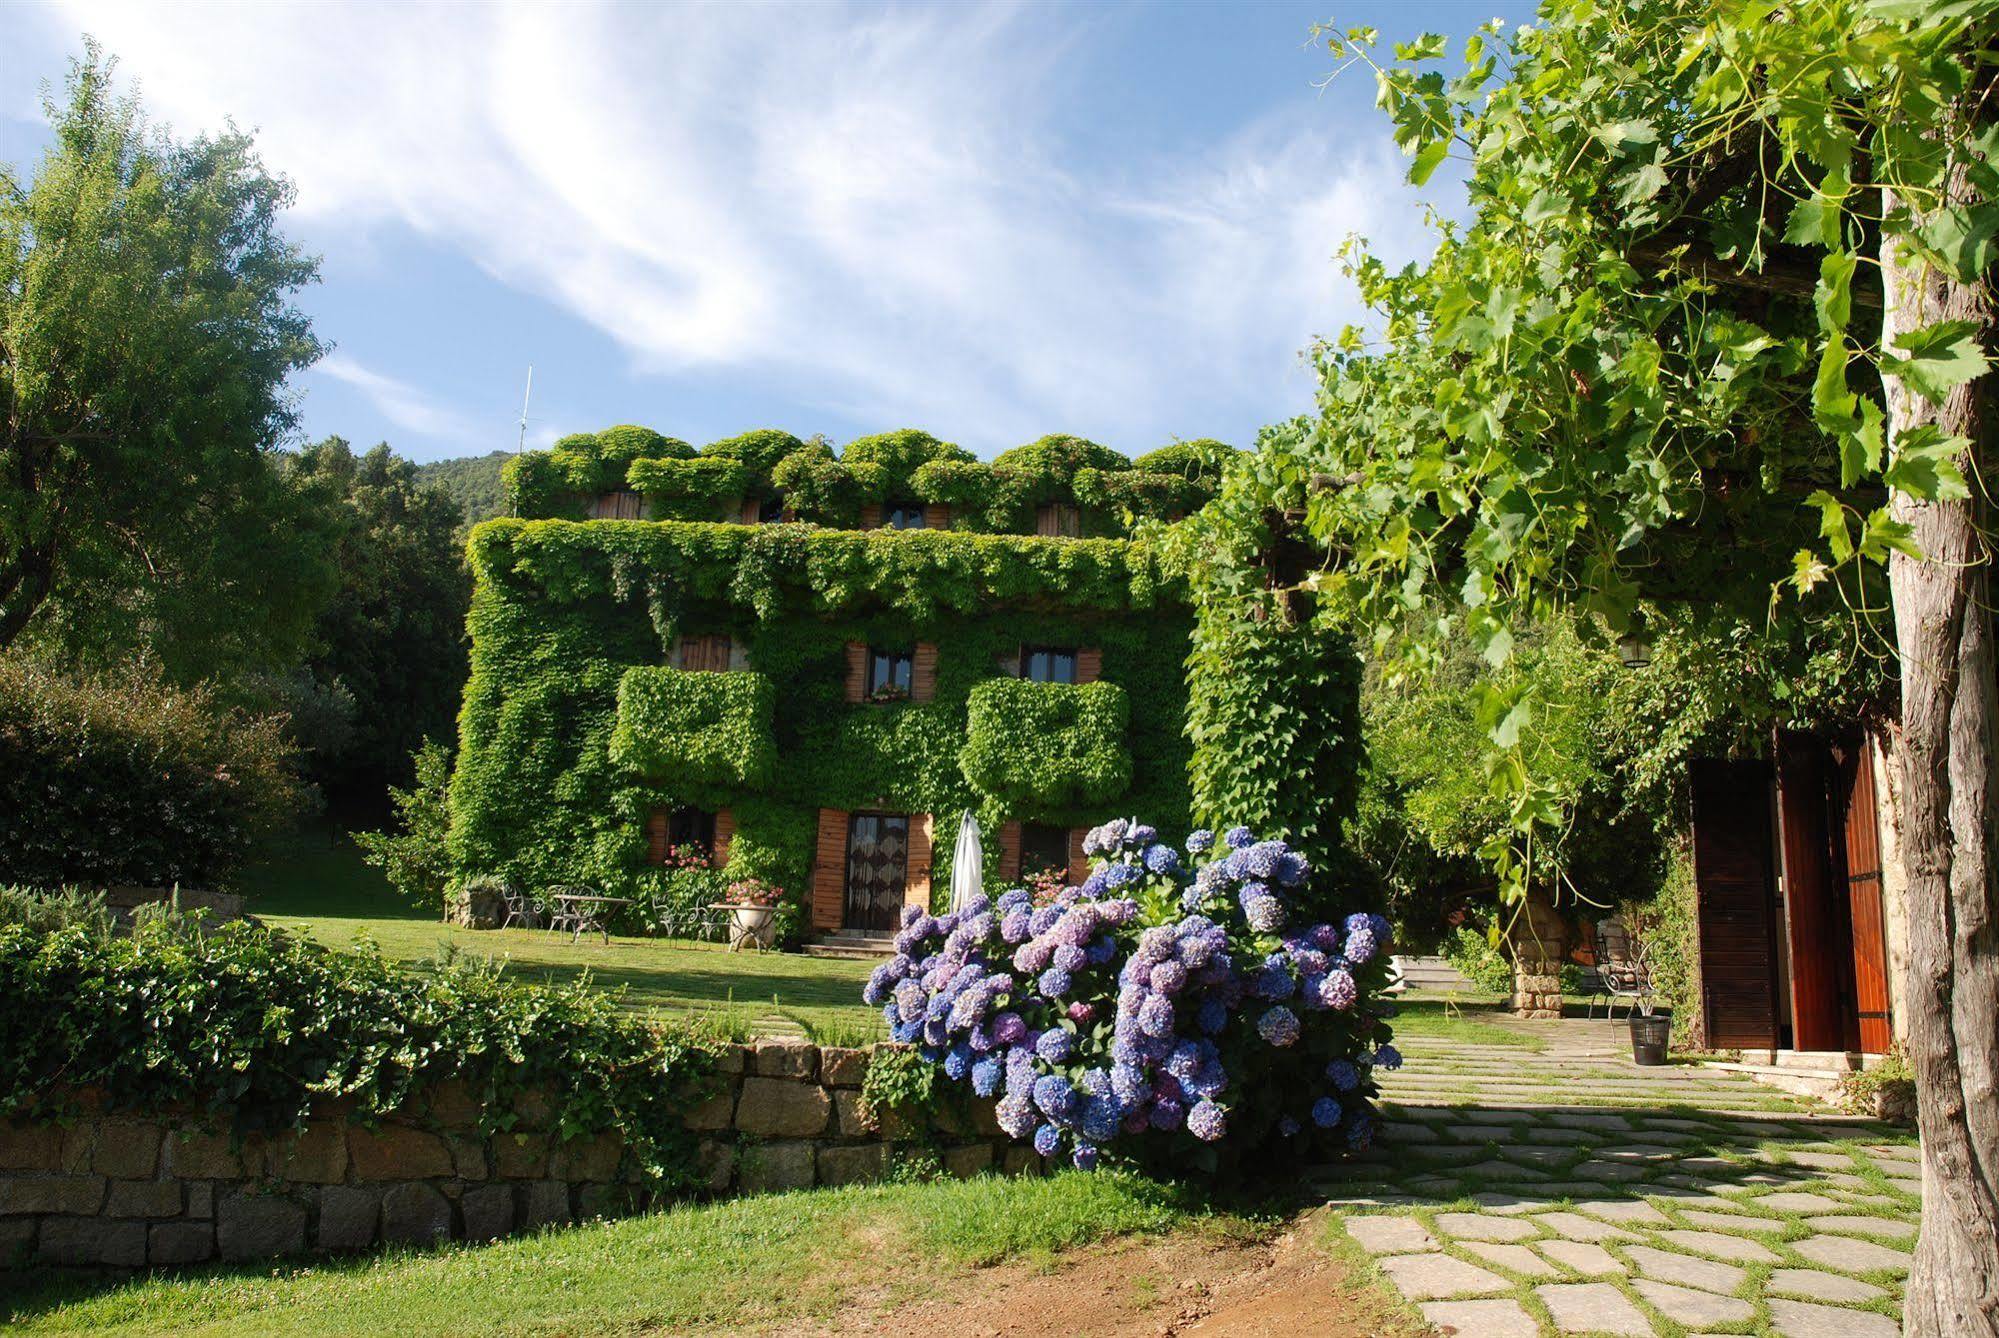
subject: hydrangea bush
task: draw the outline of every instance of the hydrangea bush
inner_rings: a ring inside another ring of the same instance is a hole
[[[1373,1070],[1399,1066],[1380,992],[1388,979],[1389,924],[1380,915],[1352,914],[1337,923],[1295,924],[1292,909],[1309,873],[1306,860],[1279,840],[1258,840],[1245,828],[1191,834],[1183,852],[1160,842],[1153,827],[1120,819],[1090,831],[1083,848],[1096,859],[1090,877],[1042,904],[1025,888],[938,917],[906,907],[894,955],[870,976],[863,999],[882,1008],[893,1041],[908,1043],[979,1097],[997,1097],[997,1118],[1006,1133],[1087,1170],[1108,1153],[1210,1170],[1276,1143],[1304,1154],[1363,1148],[1373,1138]]]

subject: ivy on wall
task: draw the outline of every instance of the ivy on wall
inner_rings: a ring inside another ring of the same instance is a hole
[[[1005,452],[989,463],[921,431],[907,429],[859,438],[837,453],[822,438],[805,441],[783,431],[757,430],[710,444],[700,451],[644,428],[626,426],[564,438],[548,451],[527,453],[508,463],[505,474],[511,513],[526,518],[582,519],[592,495],[625,489],[645,494],[652,520],[729,520],[745,500],[780,499],[788,514],[806,522],[852,528],[868,504],[935,503],[951,507],[953,529],[987,533],[1028,533],[1034,529],[1036,508],[1052,501],[1080,506],[1084,534],[1097,537],[1123,536],[1141,519],[1173,519],[1195,510],[1211,496],[1232,448],[1211,440],[1177,443],[1132,460],[1112,449],[1078,437],[1055,434]]]
[[[728,871],[770,879],[796,895],[804,891],[820,807],[940,814],[974,811],[991,833],[1008,819],[1090,826],[1117,811],[1144,812],[1165,829],[1184,823],[1187,806],[1184,663],[1191,620],[1182,586],[1162,570],[1151,545],[1120,540],[1061,540],[937,531],[832,531],[801,525],[494,520],[474,530],[469,549],[477,583],[470,623],[473,648],[453,793],[452,859],[461,876],[502,872],[529,886],[588,881],[615,895],[640,892],[661,875],[646,863],[645,819],[657,807],[730,808],[736,820]],[[1067,730],[1088,744],[1087,781],[1035,790],[1044,780],[1026,776],[1003,797],[972,784],[961,761],[974,690],[995,680],[1022,643],[1100,648],[1103,687],[1046,739],[1027,738],[1032,722],[1016,717],[1006,748],[1049,769],[1069,766]],[[904,650],[926,643],[938,648],[935,694],[925,702],[850,705],[844,698],[847,642]],[[750,673],[683,674],[662,667],[675,636],[726,633],[744,647]],[[720,758],[730,746],[758,752],[749,735],[764,734],[777,765],[731,774]],[[950,841],[935,848],[934,881],[949,879]],[[769,693],[768,726],[761,724],[759,692]]]
[[[1124,793],[1130,778],[1130,758],[1123,745],[1129,713],[1127,693],[1114,682],[1067,685],[1001,678],[979,683],[969,695],[967,737],[958,757],[964,776],[982,796],[1011,810],[1065,809],[1107,803]]]

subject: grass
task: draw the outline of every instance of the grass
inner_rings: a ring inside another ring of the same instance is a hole
[[[1393,1024],[1397,1042],[1418,1038],[1464,1044],[1506,1046],[1531,1051],[1545,1049],[1546,1041],[1543,1037],[1486,1019],[1505,1015],[1505,1008],[1501,1003],[1463,1002],[1456,1004],[1457,1016],[1447,1015],[1445,1002],[1440,999],[1415,998],[1398,1001]]]
[[[569,935],[522,929],[478,931],[451,926],[424,915],[399,897],[344,834],[304,833],[280,843],[238,877],[236,889],[247,894],[249,911],[271,924],[304,933],[332,947],[348,948],[365,935],[390,959],[420,964],[446,950],[505,961],[512,972],[528,978],[564,982],[586,975],[604,989],[622,989],[631,1008],[652,1011],[747,1011],[764,1023],[774,1016],[832,1044],[877,1039],[881,1015],[858,1000],[870,964],[783,953],[731,953],[718,944],[619,936],[606,943],[592,936],[572,944]]]
[[[731,1330],[813,1320],[857,1300],[889,1304],[934,1290],[938,1282],[1004,1259],[1037,1256],[1116,1236],[1181,1229],[1240,1229],[1232,1219],[1209,1217],[1166,1187],[1126,1174],[1069,1172],[1046,1178],[997,1178],[852,1188],[749,1198],[557,1231],[490,1245],[236,1269],[210,1269],[124,1278],[41,1277],[0,1298],[6,1328],[17,1333],[336,1334],[503,1334]]]

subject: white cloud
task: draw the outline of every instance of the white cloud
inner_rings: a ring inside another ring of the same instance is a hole
[[[315,365],[314,371],[352,387],[368,400],[383,417],[396,426],[424,436],[457,441],[470,441],[474,435],[461,415],[409,383],[367,368],[344,353],[337,351],[328,355]]]
[[[918,422],[988,451],[1051,430],[1077,430],[1131,449],[1279,417],[1307,402],[1297,350],[1358,314],[1329,257],[1350,230],[1408,244],[1417,214],[1391,157],[1347,141],[1301,77],[1298,106],[1179,159],[1121,162],[1078,148],[1083,110],[1072,76],[1093,34],[1069,13],[1001,4],[915,9],[717,7],[184,5],[77,0],[65,7],[72,26],[101,36],[161,115],[185,128],[215,126],[226,113],[259,129],[264,154],[299,182],[301,214],[320,232],[402,225],[459,250],[500,280],[549,299],[613,336],[643,375],[753,374],[799,399],[885,426]],[[386,413],[441,414],[412,389],[349,362],[336,375],[376,397]]]

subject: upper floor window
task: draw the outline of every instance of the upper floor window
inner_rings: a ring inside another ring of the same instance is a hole
[[[924,509],[921,505],[907,504],[898,504],[887,507],[884,512],[883,527],[899,529],[924,529],[927,523]]]
[[[676,638],[672,655],[673,667],[688,671],[722,672],[741,667],[740,660],[741,653],[731,637],[725,634],[700,636],[684,636]]]
[[[1075,684],[1077,680],[1077,656],[1074,649],[1066,648],[1022,646],[1020,657],[1019,676],[1033,682],[1065,684]]]
[[[1048,503],[1037,507],[1035,535],[1047,537],[1076,537],[1080,536],[1081,520],[1080,508],[1070,503]]]
[[[780,495],[774,495],[760,500],[757,505],[756,522],[762,524],[771,524],[783,522],[787,519],[787,508],[784,498]]]
[[[613,491],[599,494],[592,499],[588,512],[589,519],[639,520],[641,516],[643,499],[641,494],[631,491]]]
[[[913,677],[913,653],[908,651],[892,651],[870,647],[868,654],[865,694],[870,701],[900,701],[910,699]]]

